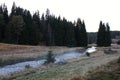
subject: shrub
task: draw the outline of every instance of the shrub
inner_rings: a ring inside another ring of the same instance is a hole
[[[90,53],[88,52],[86,52],[86,54],[89,58],[90,57]]]
[[[27,65],[25,65],[26,70],[27,69],[31,67],[28,63]]]
[[[45,63],[48,63],[46,64],[50,63],[54,63],[55,59],[52,53],[52,51],[48,51],[47,58]]]

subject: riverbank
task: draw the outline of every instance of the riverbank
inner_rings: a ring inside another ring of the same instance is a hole
[[[83,76],[79,75],[76,75],[72,78],[69,80],[120,80],[120,57],[117,59],[113,60],[110,62],[106,64],[96,68],[95,70],[89,71],[84,75]]]
[[[59,54],[72,51],[79,49],[82,49],[80,48],[74,48],[62,47],[54,46],[50,47],[42,46],[32,46],[20,45],[8,44],[0,43],[0,66],[3,66],[13,64],[20,62],[29,61],[37,59],[39,59],[44,56],[46,56],[47,53],[49,53],[47,52],[51,50],[53,53],[54,54]]]
[[[38,68],[30,68],[23,71],[14,73],[15,74],[8,75],[8,76],[3,78],[2,76],[1,79],[2,80],[14,80],[12,79],[19,80],[69,80],[73,77],[75,76],[73,75],[83,75],[87,73],[85,72],[91,71],[102,65],[104,65],[113,60],[118,58],[120,55],[120,46],[118,45],[112,45],[111,49],[114,50],[118,51],[117,52],[112,54],[106,54],[104,53],[104,49],[108,49],[106,48],[97,48],[98,52],[97,50],[96,52],[91,54],[90,57],[84,56],[78,58],[72,59],[70,59],[68,63],[63,65],[58,65],[54,64],[44,65]]]

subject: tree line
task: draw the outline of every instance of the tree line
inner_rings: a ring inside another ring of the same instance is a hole
[[[8,14],[7,6],[4,4],[0,6],[0,42],[10,43],[19,44],[34,45],[38,45],[57,46],[61,46],[78,47],[84,47],[88,45],[88,34],[87,34],[85,22],[79,18],[78,18],[76,22],[72,23],[73,22],[69,21],[63,17],[62,19],[59,15],[59,17],[54,16],[56,15],[51,15],[49,9],[47,9],[45,14],[43,13],[40,17],[39,11],[37,11],[32,15],[29,10],[24,9],[20,7],[17,7],[15,3],[13,3],[12,7],[11,12],[12,13]],[[98,46],[110,46],[111,42],[110,29],[109,24],[106,24],[106,27],[101,20],[100,25],[100,27],[98,32],[97,41]],[[101,42],[101,40],[103,41],[105,42]]]

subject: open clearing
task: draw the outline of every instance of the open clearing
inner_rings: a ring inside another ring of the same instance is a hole
[[[1,80],[68,80],[75,76],[76,75],[84,75],[86,72],[94,70],[97,67],[103,65],[113,60],[118,58],[120,55],[120,46],[118,45],[112,45],[111,49],[117,51],[117,53],[109,54],[104,54],[104,49],[107,49],[105,48],[97,48],[98,52],[97,50],[94,54],[93,52],[90,57],[84,56],[82,56],[78,58],[69,60],[67,64],[61,65],[54,64],[44,65],[38,68],[31,68],[24,70],[20,72],[17,72],[14,74],[9,75],[5,78],[1,77]],[[37,46],[38,47],[32,46],[24,46],[24,48],[17,49],[11,48],[14,50],[10,50],[10,51],[6,49],[6,51],[1,48],[0,50],[3,52],[5,51],[6,52],[11,52],[11,53],[14,51],[21,51],[19,54],[21,55],[23,54],[30,53],[34,55],[38,53],[38,55],[40,55],[39,53],[44,54],[41,52],[46,52],[46,54],[49,49],[55,49],[52,51],[56,52],[61,53],[59,52],[71,51],[77,49],[75,48],[59,47],[53,47],[49,48],[51,47]],[[18,53],[13,53],[13,54],[17,55]],[[4,53],[5,54],[7,55],[9,53]],[[21,53],[22,51],[25,53]],[[0,54],[4,54],[2,53],[0,52]],[[20,47],[19,45],[18,47]],[[41,48],[43,49],[40,49]]]

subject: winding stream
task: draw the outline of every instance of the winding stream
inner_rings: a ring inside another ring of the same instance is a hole
[[[31,67],[35,68],[39,66],[43,65],[46,60],[45,59],[41,59],[39,60],[35,61],[37,60],[31,61],[27,61],[19,63],[17,63],[12,65],[8,65],[4,67],[0,68],[0,75],[7,75],[13,73],[17,71],[21,71],[21,70],[25,69],[25,66],[28,65]],[[87,49],[86,50],[86,51],[81,53],[77,52],[73,51],[75,52],[70,52],[58,55],[55,56],[55,61],[56,59],[55,63],[65,62],[69,59],[76,58],[82,55],[85,55],[86,52],[92,53],[92,52],[96,51],[96,47],[92,47]]]

